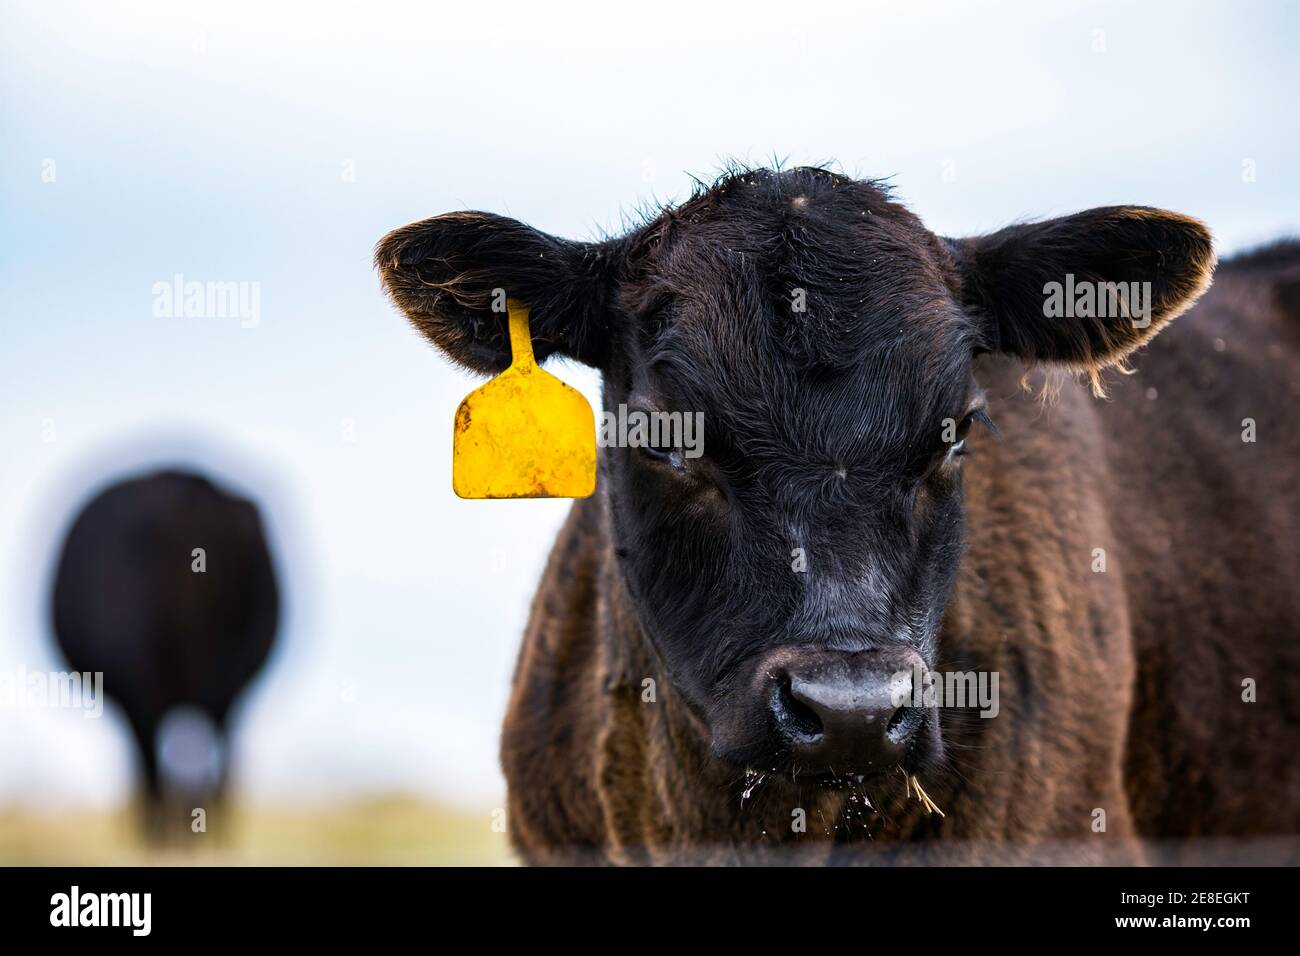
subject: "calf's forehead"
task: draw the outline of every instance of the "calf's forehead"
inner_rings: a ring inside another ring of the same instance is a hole
[[[942,242],[876,184],[848,179],[819,169],[734,175],[647,225],[640,237],[624,300],[637,321],[632,360],[636,380],[671,405],[707,412],[716,428],[805,448],[813,458],[849,455],[870,443],[904,443],[938,414],[950,415],[964,393],[972,337],[968,321],[956,303],[952,261]]]
[[[673,344],[708,360],[744,345],[786,362],[845,368],[868,349],[910,344],[901,340],[920,337],[923,351],[940,347],[958,310],[954,303],[955,270],[946,248],[914,215],[873,184],[846,179],[816,169],[734,176],[648,225],[637,241],[625,299],[632,315],[655,320],[639,331],[649,345],[668,323],[680,332]]]
[[[852,426],[853,421],[892,413],[898,428],[917,425],[937,408],[946,409],[960,401],[971,344],[967,323],[943,282],[927,271],[925,263],[884,268],[839,257],[819,271],[787,272],[741,250],[684,240],[667,263],[667,271],[678,276],[694,270],[697,281],[675,283],[681,291],[647,319],[637,350],[642,379],[658,391],[729,420],[761,405],[779,426],[801,429]]]
[[[927,351],[928,338],[901,336],[894,342],[879,341],[834,366],[793,361],[780,352],[754,348],[703,348],[671,350],[647,367],[642,378],[659,403],[673,409],[703,413],[706,448],[730,448],[748,455],[829,470],[900,459],[937,436],[942,418],[961,416],[969,382],[969,354],[956,336],[949,335],[938,352]]]

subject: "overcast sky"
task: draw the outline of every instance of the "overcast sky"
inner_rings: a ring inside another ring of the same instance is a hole
[[[198,465],[264,501],[289,599],[281,649],[241,709],[235,786],[255,799],[323,799],[398,788],[477,807],[501,799],[495,741],[528,602],[567,501],[463,502],[450,492],[450,426],[455,405],[478,381],[452,370],[381,297],[369,257],[380,235],[413,219],[469,207],[504,213],[565,236],[590,239],[649,201],[687,195],[691,173],[708,178],[725,160],[835,161],[845,173],[892,177],[898,192],[937,232],[956,235],[1096,205],[1130,202],[1166,207],[1206,219],[1226,251],[1300,228],[1299,4],[1265,3],[732,4],[696,3],[544,5],[358,3],[355,13],[321,5],[4,3],[0,10],[0,396],[0,672],[60,669],[44,620],[52,546],[77,503],[99,483],[161,462]],[[129,792],[130,753],[118,714],[90,721],[70,711],[0,710],[0,802],[113,804]],[[159,317],[154,285],[184,279],[257,283],[258,319]],[[574,366],[557,369],[596,400],[596,377]]]

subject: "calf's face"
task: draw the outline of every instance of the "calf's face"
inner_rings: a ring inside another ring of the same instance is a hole
[[[609,448],[600,457],[615,554],[643,632],[679,695],[708,726],[714,755],[739,767],[830,776],[933,767],[943,755],[941,725],[934,710],[908,706],[914,671],[936,664],[939,627],[957,574],[963,538],[962,469],[971,431],[990,426],[971,363],[980,352],[1000,351],[1093,373],[1120,360],[1187,307],[1207,285],[1214,257],[1205,227],[1188,218],[1142,207],[1111,207],[968,240],[941,240],[878,186],[813,169],[736,173],[624,236],[597,243],[570,243],[488,213],[455,213],[400,228],[381,241],[375,258],[388,292],[421,330],[455,360],[482,373],[500,372],[510,358],[505,316],[490,309],[497,288],[531,307],[535,353],[567,355],[602,371],[607,413],[675,413],[703,421],[703,441]],[[1141,313],[1048,318],[1045,288],[1071,282],[1150,283]]]

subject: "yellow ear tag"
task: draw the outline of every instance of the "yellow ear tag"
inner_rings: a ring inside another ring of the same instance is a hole
[[[460,498],[475,499],[563,497],[581,498],[593,494],[596,480],[596,442],[594,416],[588,401],[576,390],[540,368],[535,361],[529,329],[529,309],[508,302],[512,363],[508,369],[467,396],[457,409],[454,423],[452,488]]]

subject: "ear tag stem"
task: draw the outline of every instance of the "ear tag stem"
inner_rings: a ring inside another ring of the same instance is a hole
[[[595,490],[596,472],[595,424],[592,409],[582,394],[539,367],[534,356],[527,308],[507,301],[512,362],[505,371],[467,396],[456,410],[453,439],[453,489],[458,496],[469,499],[567,497],[587,497]]]

